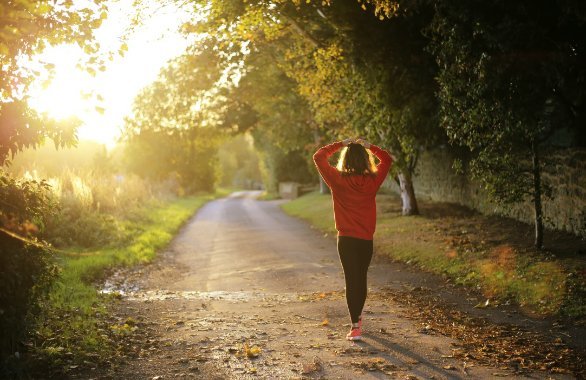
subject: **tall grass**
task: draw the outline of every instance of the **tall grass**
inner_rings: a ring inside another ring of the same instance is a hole
[[[52,194],[51,199],[52,205],[49,215],[45,215],[41,237],[59,248],[76,247],[81,248],[114,245],[128,238],[128,234],[133,232],[126,221],[141,218],[140,210],[146,205],[155,205],[173,199],[181,191],[173,180],[155,184],[133,175],[111,174],[88,170],[82,171],[65,170],[58,176],[45,178],[51,187]],[[43,176],[35,171],[23,173],[25,178],[36,179]]]

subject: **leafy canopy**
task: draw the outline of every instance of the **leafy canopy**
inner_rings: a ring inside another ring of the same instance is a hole
[[[68,43],[78,44],[89,56],[85,66],[93,70],[103,64],[94,56],[99,47],[93,38],[93,33],[107,16],[107,9],[104,0],[89,0],[84,8],[72,1],[57,2],[49,0],[8,0],[0,3],[0,13],[1,17],[0,32],[0,164],[4,164],[6,159],[27,147],[35,147],[47,137],[52,138],[57,146],[65,146],[75,142],[75,130],[79,122],[75,120],[60,122],[49,120],[28,107],[27,102],[27,90],[35,76],[39,74],[35,69],[27,67],[23,64],[32,56],[43,51],[47,46]],[[45,68],[51,70],[51,65],[46,63]]]

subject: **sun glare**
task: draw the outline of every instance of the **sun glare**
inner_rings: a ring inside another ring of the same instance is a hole
[[[86,54],[76,45],[62,45],[48,48],[44,53],[34,58],[30,65],[41,72],[31,89],[29,103],[31,107],[57,120],[75,116],[83,122],[78,131],[78,137],[82,140],[94,140],[112,147],[120,133],[124,117],[130,113],[133,99],[140,90],[155,79],[161,67],[170,59],[182,53],[189,43],[178,31],[178,27],[191,17],[189,13],[172,5],[161,6],[159,1],[141,1],[143,23],[129,34],[126,41],[129,50],[122,56],[117,56],[114,60],[107,63],[105,70],[93,76],[78,66]],[[117,50],[121,43],[121,38],[129,27],[136,10],[130,1],[112,1],[108,18],[96,33],[96,38],[104,50]],[[41,69],[41,63],[49,63],[54,65],[54,77],[49,81],[47,72]]]
[[[48,114],[51,118],[61,119],[73,116],[80,116],[86,113],[88,109],[91,105],[85,100],[82,94],[84,84],[89,82],[90,78],[88,74],[76,68],[76,61],[80,59],[82,54],[79,48],[75,46],[63,45],[49,49],[42,57],[43,61],[51,63],[55,65],[55,71],[54,76],[50,81],[46,78],[46,74],[43,78],[39,77],[33,86],[31,97],[29,104],[39,112]]]

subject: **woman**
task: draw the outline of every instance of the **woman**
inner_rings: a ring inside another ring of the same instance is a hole
[[[367,273],[373,252],[373,238],[376,222],[376,206],[375,197],[389,170],[392,163],[392,158],[388,152],[361,139],[347,139],[320,148],[313,156],[314,161],[321,176],[331,190],[333,202],[335,225],[338,232],[338,239],[337,246],[340,259],[344,272],[346,288],[346,298],[352,324],[351,329],[346,338],[350,340],[361,340],[362,330],[362,319],[361,315],[367,295]],[[328,159],[344,146],[336,169],[330,165]],[[371,151],[380,161],[378,165],[374,166],[374,160],[367,150]]]

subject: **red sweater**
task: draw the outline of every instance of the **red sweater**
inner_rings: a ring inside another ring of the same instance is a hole
[[[374,145],[370,145],[370,150],[380,161],[377,167],[376,176],[364,175],[343,175],[328,163],[328,158],[344,146],[342,142],[336,142],[319,149],[313,156],[314,161],[322,177],[331,190],[332,194],[335,223],[339,236],[348,236],[372,241],[376,223],[376,206],[375,197],[377,192],[387,175],[392,163],[392,158],[388,152]]]

